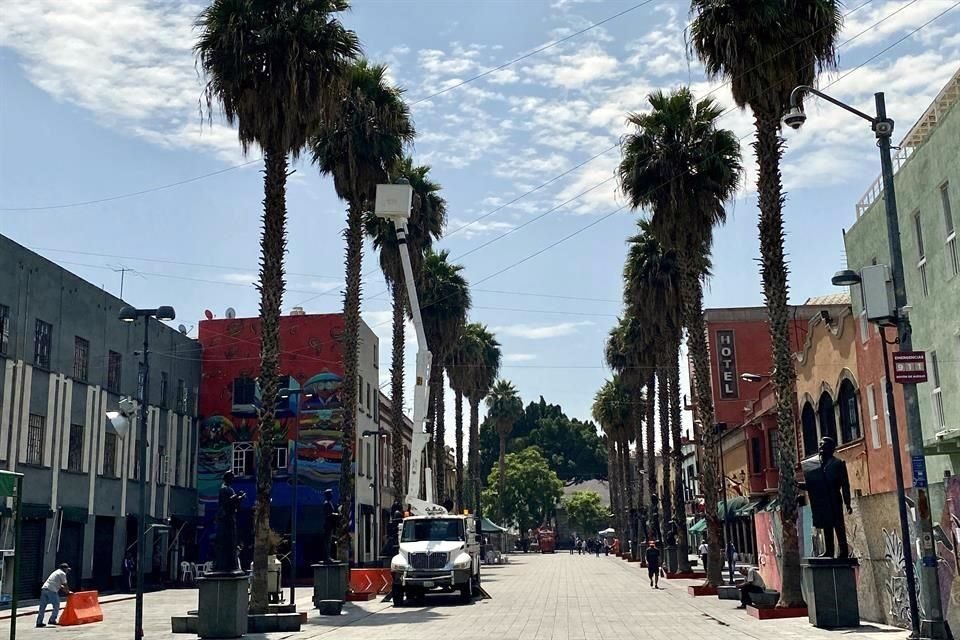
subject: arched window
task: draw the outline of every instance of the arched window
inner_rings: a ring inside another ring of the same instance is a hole
[[[844,379],[841,383],[839,389],[838,401],[840,410],[840,415],[841,435],[843,443],[851,442],[860,438],[862,434],[861,432],[859,410],[856,391],[852,382],[848,379]]]
[[[821,437],[829,437],[833,439],[836,444],[840,442],[837,436],[837,427],[833,399],[827,391],[824,391],[820,397],[818,405],[818,413]]]
[[[804,403],[801,414],[802,430],[804,453],[808,457],[816,454],[818,449],[818,440],[816,414],[811,403],[808,401]]]

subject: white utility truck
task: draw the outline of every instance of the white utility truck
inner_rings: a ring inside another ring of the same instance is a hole
[[[421,601],[429,591],[449,592],[458,591],[466,603],[478,593],[480,581],[480,540],[478,519],[472,515],[450,514],[446,508],[433,502],[433,486],[431,469],[427,466],[422,482],[421,473],[424,453],[430,438],[425,428],[429,396],[429,385],[432,356],[428,348],[406,238],[412,200],[412,186],[401,184],[377,185],[375,207],[376,215],[393,223],[398,240],[403,274],[417,340],[413,427],[408,489],[405,499],[410,515],[403,519],[399,534],[399,553],[392,558],[391,571],[393,580],[392,599],[395,606],[402,606],[406,600]],[[421,484],[425,485],[425,498],[420,497]]]

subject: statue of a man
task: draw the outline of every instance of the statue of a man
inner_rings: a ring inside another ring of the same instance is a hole
[[[844,521],[844,506],[848,515],[852,513],[850,489],[848,475],[845,462],[833,456],[837,445],[831,437],[823,437],[820,442],[817,456],[803,460],[804,485],[810,501],[813,526],[824,531],[825,549],[821,557],[835,557],[834,534],[837,542],[837,558],[845,559],[850,557]]]
[[[321,561],[325,563],[331,563],[334,561],[332,557],[332,542],[340,516],[339,508],[334,502],[332,489],[326,489],[324,492],[324,501],[321,508],[323,517],[321,532]]]
[[[216,521],[217,528],[214,545],[215,549],[213,572],[218,573],[237,573],[242,571],[239,566],[238,555],[238,541],[236,521],[236,513],[239,505],[246,495],[242,492],[237,492],[231,487],[234,477],[233,472],[228,470],[224,473],[219,493]]]

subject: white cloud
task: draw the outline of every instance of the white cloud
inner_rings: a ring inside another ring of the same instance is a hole
[[[541,81],[550,86],[571,89],[582,88],[598,80],[607,80],[615,76],[619,61],[594,43],[579,48],[575,53],[553,56],[552,61],[535,64],[525,68],[524,71],[533,78]]]
[[[220,279],[227,283],[247,285],[252,285],[260,280],[256,273],[226,273],[220,275]]]
[[[505,68],[491,73],[486,76],[488,81],[494,84],[510,84],[519,81],[519,76],[515,70],[509,68]]]
[[[601,1],[599,0],[553,0],[555,1],[551,4],[551,8],[565,9],[574,5],[590,3],[596,3]]]
[[[518,324],[504,325],[490,328],[493,333],[514,337],[535,340],[539,340],[567,336],[577,333],[580,328],[593,325],[592,321],[580,321],[578,322],[566,322],[546,325]]]
[[[515,363],[532,361],[537,358],[537,354],[523,353],[511,353],[503,356],[504,362],[511,363]]]
[[[881,42],[895,35],[915,29],[956,4],[953,0],[924,0],[920,2],[912,2],[908,0],[887,0],[883,2],[875,3],[853,13],[845,19],[842,33],[839,41],[843,42],[857,35],[857,40],[850,43],[849,47],[861,47]]]
[[[449,219],[448,230],[448,234],[456,231],[458,235],[462,234],[464,238],[468,239],[487,234],[508,232],[513,229],[515,225],[502,221],[489,221],[485,220],[475,221],[471,221],[455,218]]]

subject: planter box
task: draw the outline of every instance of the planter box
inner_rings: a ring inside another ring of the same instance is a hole
[[[792,618],[808,617],[808,610],[806,607],[796,608],[758,607],[751,605],[746,608],[749,615],[759,620],[764,620]]]
[[[714,596],[718,595],[718,587],[701,585],[697,585],[695,586],[689,586],[687,589],[688,594],[695,597],[706,596]]]

